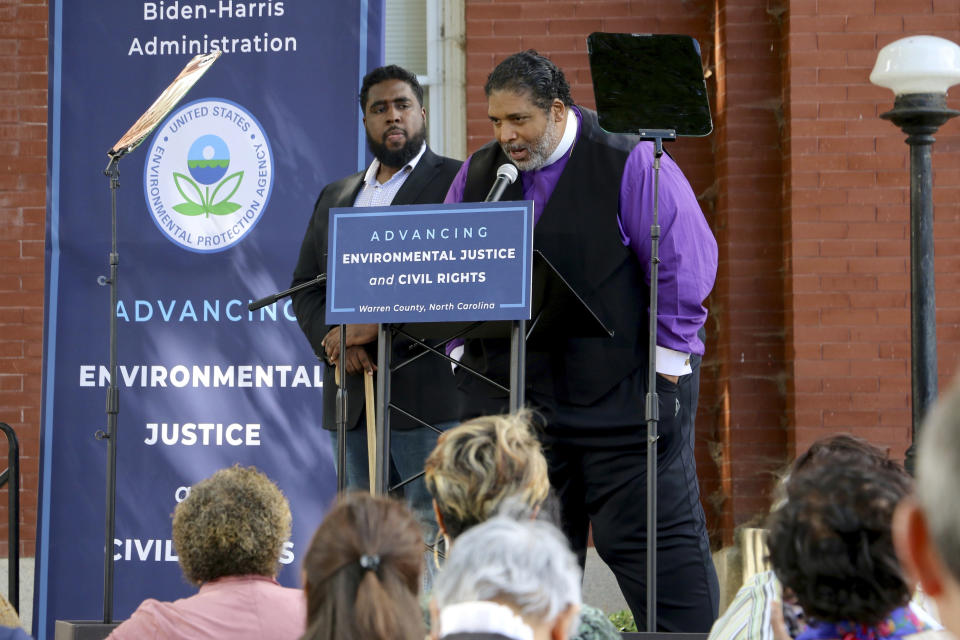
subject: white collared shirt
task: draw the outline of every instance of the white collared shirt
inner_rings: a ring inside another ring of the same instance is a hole
[[[565,154],[569,152],[576,139],[578,128],[578,118],[572,112],[572,107],[568,106],[566,112],[564,132],[556,148],[547,159],[542,168],[548,167],[556,162]]]
[[[354,207],[389,206],[407,178],[412,172],[423,155],[427,147],[424,142],[418,154],[385,182],[381,184],[376,179],[380,166],[379,160],[375,159],[368,168],[363,179],[363,186],[359,192],[353,204]]]

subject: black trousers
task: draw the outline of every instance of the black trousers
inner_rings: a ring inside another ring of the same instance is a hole
[[[593,525],[593,541],[600,556],[613,572],[641,631],[646,629],[646,429],[641,398],[636,410],[639,424],[626,437],[622,430],[596,430],[596,437],[584,437],[581,428],[573,439],[562,425],[548,425],[542,434],[551,482],[559,497],[562,526],[583,566],[585,560],[589,523]],[[719,586],[709,547],[694,458],[694,422],[699,386],[699,366],[692,374],[682,377],[678,386],[658,376],[660,414],[658,450],[657,553],[657,629],[663,632],[708,632],[718,613]]]

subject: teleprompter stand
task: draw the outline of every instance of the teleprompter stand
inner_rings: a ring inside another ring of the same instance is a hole
[[[106,400],[106,431],[98,430],[94,436],[99,440],[105,440],[107,445],[106,474],[106,496],[104,550],[103,616],[100,622],[56,620],[55,633],[57,639],[72,640],[80,638],[93,640],[106,637],[116,625],[113,621],[114,569],[113,553],[116,521],[116,471],[119,403],[117,319],[119,258],[118,246],[117,195],[119,188],[119,161],[134,150],[173,109],[220,55],[219,51],[210,54],[198,55],[191,59],[174,80],[107,153],[109,161],[104,173],[109,180],[111,208],[111,248],[108,259],[110,275],[97,277],[98,284],[110,287],[109,306],[109,367],[110,377]]]
[[[106,480],[106,506],[104,519],[103,566],[103,619],[98,622],[79,620],[57,620],[55,624],[55,636],[57,640],[97,640],[105,637],[117,626],[113,619],[113,581],[114,574],[113,541],[116,530],[117,478],[117,441],[120,400],[117,371],[117,303],[119,299],[118,279],[120,268],[120,253],[117,248],[117,193],[120,188],[120,160],[139,146],[173,109],[220,55],[220,50],[212,53],[194,56],[167,87],[107,153],[109,160],[103,173],[110,181],[110,234],[109,275],[97,277],[97,284],[110,287],[109,334],[109,357],[110,383],[107,388],[107,428],[97,430],[93,437],[107,442]]]
[[[609,132],[639,135],[639,139],[653,141],[654,201],[651,235],[648,390],[645,401],[645,416],[647,427],[647,497],[646,628],[648,633],[656,632],[657,572],[657,453],[659,401],[656,389],[656,364],[659,257],[659,176],[664,141],[676,140],[677,136],[706,136],[713,130],[698,43],[690,36],[667,35],[595,33],[588,37],[588,49],[600,125]]]

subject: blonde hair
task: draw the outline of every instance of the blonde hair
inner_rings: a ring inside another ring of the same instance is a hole
[[[427,488],[436,502],[447,534],[454,538],[467,529],[492,517],[506,503],[517,502],[532,513],[546,500],[550,488],[546,462],[539,443],[530,425],[531,412],[522,411],[514,414],[479,417],[464,423],[442,434],[425,464],[425,480]]]

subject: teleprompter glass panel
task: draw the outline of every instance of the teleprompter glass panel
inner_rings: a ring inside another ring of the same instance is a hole
[[[673,129],[678,136],[706,137],[713,129],[698,42],[694,38],[683,35],[597,33],[588,36],[588,50],[599,121],[602,128],[613,133],[635,133],[644,129]]]

